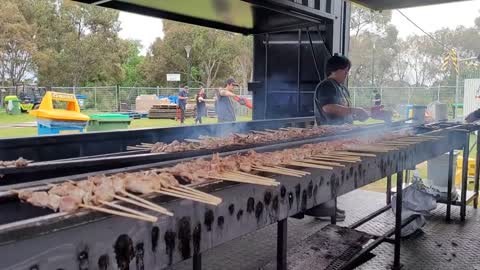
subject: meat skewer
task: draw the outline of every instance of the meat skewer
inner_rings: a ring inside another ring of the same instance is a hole
[[[144,204],[137,201],[130,200],[115,194],[116,193],[126,192],[123,187],[123,179],[118,177],[117,179],[109,179],[103,176],[103,182],[101,180],[94,178],[93,179],[76,182],[71,181],[69,182],[78,186],[83,187],[85,191],[92,190],[89,192],[93,192],[95,185],[95,181],[101,185],[102,183],[108,183],[108,181],[111,181],[111,185],[106,184],[103,188],[113,188],[113,193],[107,190],[108,196],[107,194],[107,199],[111,199],[108,197],[133,204],[156,212],[170,216],[173,216],[173,213],[162,207],[157,205],[153,204],[154,206]],[[101,203],[105,205],[104,200],[100,200]],[[127,194],[135,197],[139,197],[132,194]],[[97,190],[97,192],[101,192],[101,190]],[[136,210],[130,209],[134,211]]]
[[[370,149],[381,150],[382,153],[396,150],[393,146],[377,146],[385,141],[395,141],[399,138],[399,134],[389,134],[382,137],[375,138],[347,139],[305,145],[299,148],[265,153],[258,153],[251,151],[243,155],[233,155],[222,157],[215,153],[210,160],[199,159],[181,163],[169,168],[131,173],[121,173],[106,177],[101,175],[92,177],[86,180],[73,183],[64,183],[53,187],[47,192],[19,193],[19,197],[34,205],[68,212],[77,209],[82,205],[101,204],[123,210],[144,218],[156,218],[131,209],[118,208],[118,204],[112,203],[115,199],[134,204],[151,210],[158,211],[160,206],[131,193],[150,194],[158,193],[214,205],[218,205],[223,200],[219,198],[192,188],[180,185],[175,177],[180,177],[193,184],[213,180],[220,180],[271,186],[279,186],[279,182],[272,178],[256,175],[256,172],[274,173],[297,177],[302,177],[310,173],[286,167],[291,166],[305,168],[331,170],[335,167],[342,167],[344,163],[360,162],[362,158],[376,156]],[[203,141],[213,141],[207,138]],[[355,150],[349,149],[353,147],[357,148]],[[163,208],[163,212],[168,211]]]
[[[49,208],[55,211],[59,209],[62,212],[72,212],[79,208],[83,208],[119,216],[125,217],[151,222],[153,223],[157,221],[157,218],[150,216],[148,217],[143,214],[141,215],[137,215],[109,209],[85,204],[69,196],[65,196],[61,197],[52,193],[52,195],[44,191],[35,191],[21,190],[19,191],[15,191],[20,199],[28,202],[35,206],[45,208]],[[52,204],[52,198],[58,199],[58,204]]]

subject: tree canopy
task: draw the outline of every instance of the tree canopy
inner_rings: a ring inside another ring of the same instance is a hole
[[[75,3],[68,0],[3,0],[0,10],[0,84],[5,85],[16,85],[22,83],[36,83],[40,85],[73,86],[108,85],[117,84],[123,86],[167,86],[166,73],[180,73],[184,84],[190,79],[192,86],[218,87],[222,85],[226,78],[234,76],[244,88],[251,79],[253,66],[252,37],[196,26],[164,20],[164,39],[158,38],[148,47],[146,56],[140,54],[142,47],[139,41],[119,38],[121,27],[118,11]],[[446,71],[441,69],[443,56],[452,48],[457,50],[459,58],[470,58],[480,54],[480,15],[474,22],[474,26],[439,30],[431,34],[434,39],[424,35],[400,38],[397,29],[391,22],[392,12],[374,12],[353,4],[351,19],[350,57],[353,64],[349,81],[351,86],[425,86],[454,84],[456,74],[451,65]],[[470,61],[461,64],[461,75],[480,74],[478,61]],[[191,46],[190,57],[186,55],[185,46]]]

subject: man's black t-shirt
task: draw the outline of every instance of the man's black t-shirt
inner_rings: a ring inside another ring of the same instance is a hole
[[[344,117],[327,114],[322,108],[324,105],[331,104],[336,104],[341,105],[347,107],[351,107],[350,93],[347,88],[343,85],[332,79],[326,79],[320,83],[316,90],[315,95],[315,114],[317,125],[325,124],[332,125],[338,125],[348,123],[353,123],[353,119],[351,115],[345,116]]]

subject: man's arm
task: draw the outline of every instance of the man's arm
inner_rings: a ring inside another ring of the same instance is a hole
[[[361,108],[353,108],[340,105],[336,104],[327,104],[322,107],[322,109],[327,113],[333,115],[345,117],[344,116],[352,115],[355,120],[366,121],[369,117],[369,116],[368,112]]]
[[[480,120],[480,109],[476,109],[478,110],[474,111],[471,113],[465,118],[466,122],[470,123],[473,122]]]

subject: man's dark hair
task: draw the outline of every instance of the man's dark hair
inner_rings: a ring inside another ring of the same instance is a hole
[[[329,58],[326,65],[326,72],[327,76],[329,76],[334,72],[341,69],[349,68],[351,67],[351,63],[349,59],[347,57],[343,56],[336,55]]]

